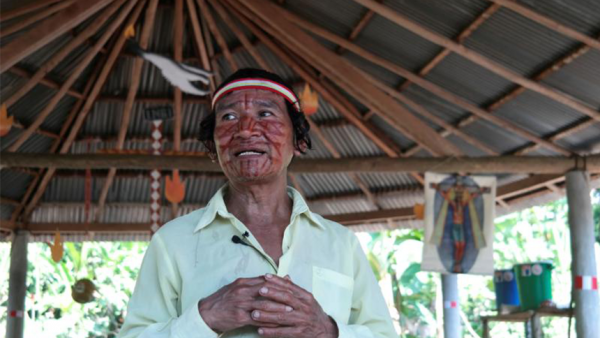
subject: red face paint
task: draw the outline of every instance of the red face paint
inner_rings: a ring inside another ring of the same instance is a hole
[[[247,89],[234,92],[220,100],[216,108],[216,121],[214,137],[217,152],[220,164],[226,175],[230,180],[242,182],[266,180],[286,174],[286,169],[289,164],[294,153],[292,124],[287,112],[284,99],[279,95],[263,90]]]

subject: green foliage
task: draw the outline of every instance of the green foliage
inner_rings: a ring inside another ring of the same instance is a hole
[[[123,314],[134,287],[136,278],[147,243],[129,242],[115,242],[69,243],[64,244],[64,256],[58,264],[51,259],[49,247],[42,243],[30,244],[28,248],[28,264],[25,337],[80,337],[84,338],[115,337],[117,330],[123,319]],[[71,297],[71,287],[78,279],[87,278],[93,281],[97,288],[96,297],[92,302],[85,304],[75,303]],[[8,272],[10,245],[0,245],[0,261],[1,273],[7,278],[0,278],[0,308],[6,310],[8,294]],[[1,311],[0,326],[6,327],[6,311]]]

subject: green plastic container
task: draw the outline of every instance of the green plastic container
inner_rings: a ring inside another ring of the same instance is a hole
[[[551,286],[552,264],[545,262],[536,262],[534,263],[518,264],[514,266],[514,271],[517,278],[517,282],[521,307],[522,311],[529,310],[534,310],[539,309],[543,302],[552,300],[552,290]]]

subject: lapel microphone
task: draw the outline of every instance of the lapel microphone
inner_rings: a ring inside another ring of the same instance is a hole
[[[233,243],[237,244],[241,244],[247,246],[251,246],[244,241],[238,236],[237,235],[233,235],[233,236],[231,239]],[[250,235],[248,231],[241,235],[245,238],[249,237]]]

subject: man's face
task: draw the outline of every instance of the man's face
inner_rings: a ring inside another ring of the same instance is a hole
[[[257,89],[246,89],[233,92],[220,100],[215,109],[216,119],[214,137],[215,144],[220,164],[225,174],[230,180],[238,182],[255,182],[266,181],[287,173],[287,168],[295,152],[293,142],[293,127],[287,111],[283,97],[269,91]]]

